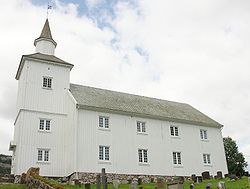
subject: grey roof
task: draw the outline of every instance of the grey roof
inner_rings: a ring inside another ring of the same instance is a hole
[[[18,71],[17,69],[16,77],[15,77],[18,81],[22,68],[23,68],[24,60],[26,59],[30,59],[39,60],[44,62],[45,60],[48,63],[56,64],[64,66],[67,66],[72,68],[74,65],[69,63],[65,61],[60,59],[57,57],[53,55],[44,54],[40,53],[33,53],[35,54],[23,55],[19,64]]]
[[[222,127],[222,125],[207,116],[194,108],[188,104],[175,102],[142,96],[135,95],[108,90],[85,86],[78,85],[74,84],[70,84],[70,90],[73,96],[77,102],[77,107],[79,108],[97,111],[115,113],[134,116],[150,118],[155,119],[166,120],[175,122],[192,124],[204,126],[218,127]]]
[[[50,41],[55,44],[56,47],[57,43],[53,40],[50,28],[48,19],[46,19],[46,20],[41,33],[39,38],[35,39],[34,44],[35,46],[36,44],[36,43],[38,40],[45,39]]]

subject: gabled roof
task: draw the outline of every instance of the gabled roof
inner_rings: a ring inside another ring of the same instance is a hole
[[[142,96],[135,95],[124,93],[108,90],[73,84],[70,84],[70,90],[77,103],[78,108],[103,112],[117,113],[127,115],[157,119],[170,121],[175,122],[191,124],[205,126],[218,127],[222,127],[222,125],[207,116],[194,108],[188,104],[175,102]]]
[[[18,71],[17,69],[16,77],[15,77],[18,81],[22,68],[23,68],[24,60],[28,59],[30,60],[34,60],[42,62],[46,62],[48,63],[60,65],[72,68],[74,65],[69,63],[65,61],[60,59],[57,57],[53,55],[44,54],[38,53],[33,53],[35,54],[23,55],[19,64]]]
[[[50,28],[48,19],[46,19],[46,20],[41,33],[39,38],[35,39],[34,44],[36,46],[37,41],[43,40],[42,39],[51,41],[56,47],[57,43],[53,40]]]

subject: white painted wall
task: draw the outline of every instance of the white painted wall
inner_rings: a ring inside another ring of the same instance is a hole
[[[54,55],[55,49],[55,45],[50,41],[44,39],[40,39],[42,40],[37,41],[36,46],[36,52],[44,54],[53,55]]]
[[[200,175],[204,171],[208,171],[215,176],[217,170],[227,174],[227,168],[225,158],[221,132],[219,128],[204,127],[175,123],[171,123],[164,121],[126,116],[114,114],[97,112],[84,110],[79,110],[78,115],[78,141],[77,171],[82,172],[100,172],[101,168],[105,167],[108,172],[123,174],[138,174],[161,175],[184,175],[189,176],[192,174]],[[98,145],[105,145],[110,146],[110,162],[104,163],[98,160]],[[149,165],[141,165],[138,161],[138,148],[143,148],[148,149],[148,153]],[[100,130],[98,126],[98,115],[107,116],[110,118],[110,130]],[[180,151],[182,154],[182,159],[183,165],[180,167],[175,167],[172,162],[172,151]],[[136,130],[136,121],[146,121],[147,135],[138,134]],[[170,125],[179,126],[180,137],[176,138],[170,136]],[[203,164],[203,153],[207,153],[211,154],[212,164],[210,167]],[[200,139],[200,129],[203,128],[207,130],[209,139],[207,142]]]

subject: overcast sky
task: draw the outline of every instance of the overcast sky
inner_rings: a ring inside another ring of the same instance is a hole
[[[144,0],[57,0],[52,2],[53,9],[49,11],[49,19],[53,37],[58,44],[55,55],[60,58],[75,65],[71,73],[71,82],[75,83],[175,101],[187,103],[224,125],[222,132],[224,136],[230,136],[237,141],[240,151],[244,153],[246,159],[250,164],[250,10],[250,0],[244,0]],[[14,126],[13,125],[16,115],[17,82],[14,78],[22,55],[34,53],[33,41],[39,36],[46,18],[47,0],[0,0],[0,25],[1,47],[0,92],[0,153],[9,154],[8,150],[9,142],[13,137]]]

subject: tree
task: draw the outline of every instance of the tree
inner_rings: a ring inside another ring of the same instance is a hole
[[[238,176],[240,176],[244,175],[244,168],[248,165],[242,153],[238,151],[238,147],[236,143],[233,139],[229,137],[224,137],[226,138],[223,138],[224,145],[226,158],[229,174],[234,174]]]

